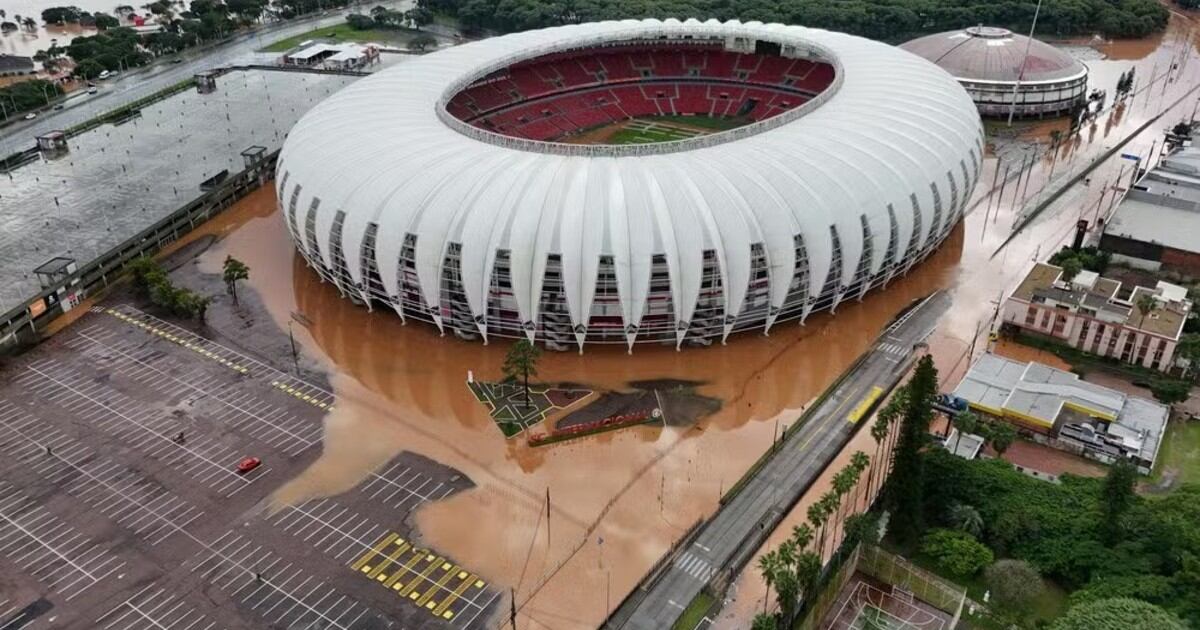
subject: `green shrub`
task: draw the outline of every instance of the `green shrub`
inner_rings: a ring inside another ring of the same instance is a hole
[[[975,574],[984,567],[990,565],[994,559],[993,551],[966,532],[944,529],[932,529],[922,538],[921,551],[935,560],[939,566],[955,576],[967,577]]]

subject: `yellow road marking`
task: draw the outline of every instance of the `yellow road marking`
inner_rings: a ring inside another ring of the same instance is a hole
[[[385,587],[392,588],[394,587],[399,588],[400,581],[406,574],[402,569],[394,572],[390,580],[384,584]],[[398,563],[394,558],[397,558],[409,549],[408,543],[403,542],[402,539],[398,539],[399,546],[392,555],[392,559],[389,561]]]
[[[385,547],[398,537],[399,534],[391,533],[369,551],[354,562],[351,566],[353,570],[357,571],[363,568],[370,561],[379,555]]]

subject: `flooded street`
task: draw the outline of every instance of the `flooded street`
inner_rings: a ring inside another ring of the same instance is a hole
[[[289,322],[307,362],[325,372],[338,397],[336,409],[325,418],[324,454],[273,497],[280,506],[341,492],[402,451],[411,451],[460,470],[477,487],[421,508],[415,517],[425,543],[468,564],[492,583],[516,590],[522,628],[595,628],[687,528],[716,509],[719,498],[772,443],[773,438],[861,354],[900,309],[937,289],[949,289],[955,304],[929,343],[944,383],[951,384],[966,370],[972,340],[985,336],[998,301],[1033,264],[1068,240],[1080,215],[1090,216],[1112,196],[1104,184],[1129,176],[1131,163],[1114,157],[1092,174],[1090,184],[1075,186],[998,254],[993,255],[1010,233],[1022,198],[1032,197],[1049,178],[1096,157],[1196,85],[1200,69],[1190,22],[1173,16],[1170,29],[1138,58],[1131,43],[1110,44],[1110,60],[1091,62],[1095,84],[1111,91],[1120,73],[1136,65],[1140,92],[1125,106],[1110,110],[1053,154],[1044,152],[1054,121],[1024,126],[1002,135],[985,164],[971,212],[938,252],[884,290],[798,325],[777,325],[769,335],[735,335],[727,345],[677,351],[666,347],[638,347],[631,358],[622,348],[589,347],[585,354],[546,352],[537,368],[541,380],[579,383],[598,389],[628,390],[630,380],[673,379],[699,382],[698,393],[721,400],[721,409],[692,427],[642,426],[539,448],[528,447],[522,436],[507,441],[465,385],[469,371],[479,380],[499,380],[506,344],[483,345],[440,336],[431,325],[403,325],[393,313],[371,313],[344,300],[294,253],[268,186],[198,231],[223,237],[198,258],[201,270],[216,273],[227,254],[243,260],[251,270],[245,286],[258,296],[286,345]],[[717,627],[741,629],[763,604],[764,587],[756,569],[739,577]],[[857,449],[873,455],[876,447],[868,432],[861,430],[786,520],[781,532],[802,521],[808,504],[826,490],[829,479]],[[1194,95],[1122,149],[1146,156],[1163,129],[1192,114]],[[1014,175],[1028,155],[1037,159],[1019,194],[1010,180],[1001,199],[988,191],[1007,166]],[[1169,82],[1165,75],[1174,59],[1180,64]]]

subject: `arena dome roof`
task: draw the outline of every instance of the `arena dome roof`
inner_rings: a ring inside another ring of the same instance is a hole
[[[471,322],[481,335],[541,337],[551,277],[561,288],[571,332],[581,348],[599,311],[598,273],[614,276],[620,305],[600,319],[619,317],[618,341],[652,341],[644,320],[657,290],[658,267],[664,261],[669,274],[670,334],[678,346],[690,332],[699,299],[718,283],[722,321],[715,336],[724,339],[750,308],[748,293],[761,269],[768,280],[758,328],[769,328],[779,316],[804,319],[828,286],[836,286],[832,307],[848,293],[880,284],[940,243],[963,212],[983,163],[982,125],[972,101],[952,77],[919,57],[868,39],[802,27],[750,22],[628,20],[557,27],[491,38],[443,50],[402,63],[352,84],[312,109],[293,128],[283,146],[275,182],[284,216],[301,255],[348,294],[366,302],[389,302],[401,317],[414,316],[406,297],[418,289],[429,319],[445,330],[448,317]],[[517,139],[474,127],[446,113],[446,102],[472,82],[524,59],[613,42],[686,40],[715,37],[730,43],[764,41],[832,63],[837,74],[831,85],[808,103],[768,119],[699,138],[635,146],[581,145]],[[511,288],[512,306],[497,307],[493,298],[498,287]],[[510,309],[520,326],[499,330],[493,322]],[[386,295],[368,295],[373,272]],[[805,295],[802,308],[785,311],[785,301]],[[720,283],[705,276],[715,259]],[[450,304],[461,292],[466,308]]]
[[[1071,55],[1039,40],[1020,35],[1003,28],[983,26],[974,27],[924,36],[902,44],[900,48],[918,55],[936,64],[960,80],[1014,83],[1020,75],[1022,83],[1057,82],[1081,77],[1087,74],[1087,68]],[[1022,60],[1025,56],[1027,42],[1029,54],[1022,73]]]

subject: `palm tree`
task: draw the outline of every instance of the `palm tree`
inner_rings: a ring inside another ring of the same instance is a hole
[[[978,425],[978,417],[973,413],[969,409],[961,412],[952,418],[951,422],[957,430],[954,447],[950,451],[955,452],[964,433],[973,433],[976,429]]]
[[[523,382],[525,408],[528,409],[530,405],[529,392],[529,377],[537,375],[536,365],[541,351],[527,339],[519,339],[507,352],[502,368],[505,375],[514,379],[520,378]]]
[[[1143,293],[1136,300],[1135,305],[1141,315],[1141,319],[1139,323],[1139,329],[1144,323],[1145,318],[1158,308],[1158,302],[1153,294],[1147,293]]]
[[[764,615],[766,612],[770,594],[775,584],[775,578],[778,573],[779,565],[779,559],[777,555],[774,551],[769,551],[758,557],[758,567],[763,576],[764,582],[767,588],[767,592],[764,596]]]
[[[950,509],[949,519],[954,527],[973,536],[978,537],[982,531],[983,527],[983,520],[978,510],[972,506],[961,503],[955,503]]]
[[[875,421],[870,430],[871,435],[875,442],[876,448],[872,466],[870,466],[868,484],[868,494],[872,500],[875,489],[875,473],[878,468],[880,480],[886,477],[887,470],[882,458],[881,448],[889,433],[890,427],[890,418],[882,412],[876,415]]]
[[[812,531],[816,531],[818,543],[823,540],[823,531],[822,533],[823,521],[822,512],[823,508],[820,499],[809,506],[806,513],[807,519]],[[820,548],[818,545],[818,553],[820,553]]]
[[[814,538],[814,530],[807,524],[801,524],[793,527],[790,541],[795,545],[795,549],[802,554],[812,542]]]
[[[854,477],[855,484],[854,489],[854,498],[852,511],[858,511],[860,483],[862,474],[870,465],[871,460],[863,451],[856,451],[851,457],[851,464],[855,472]]]
[[[853,476],[853,469],[848,466],[838,472],[833,479],[833,488],[837,496],[837,518],[835,522],[835,537],[837,528],[843,523],[844,517],[845,498],[853,488],[855,483]]]

